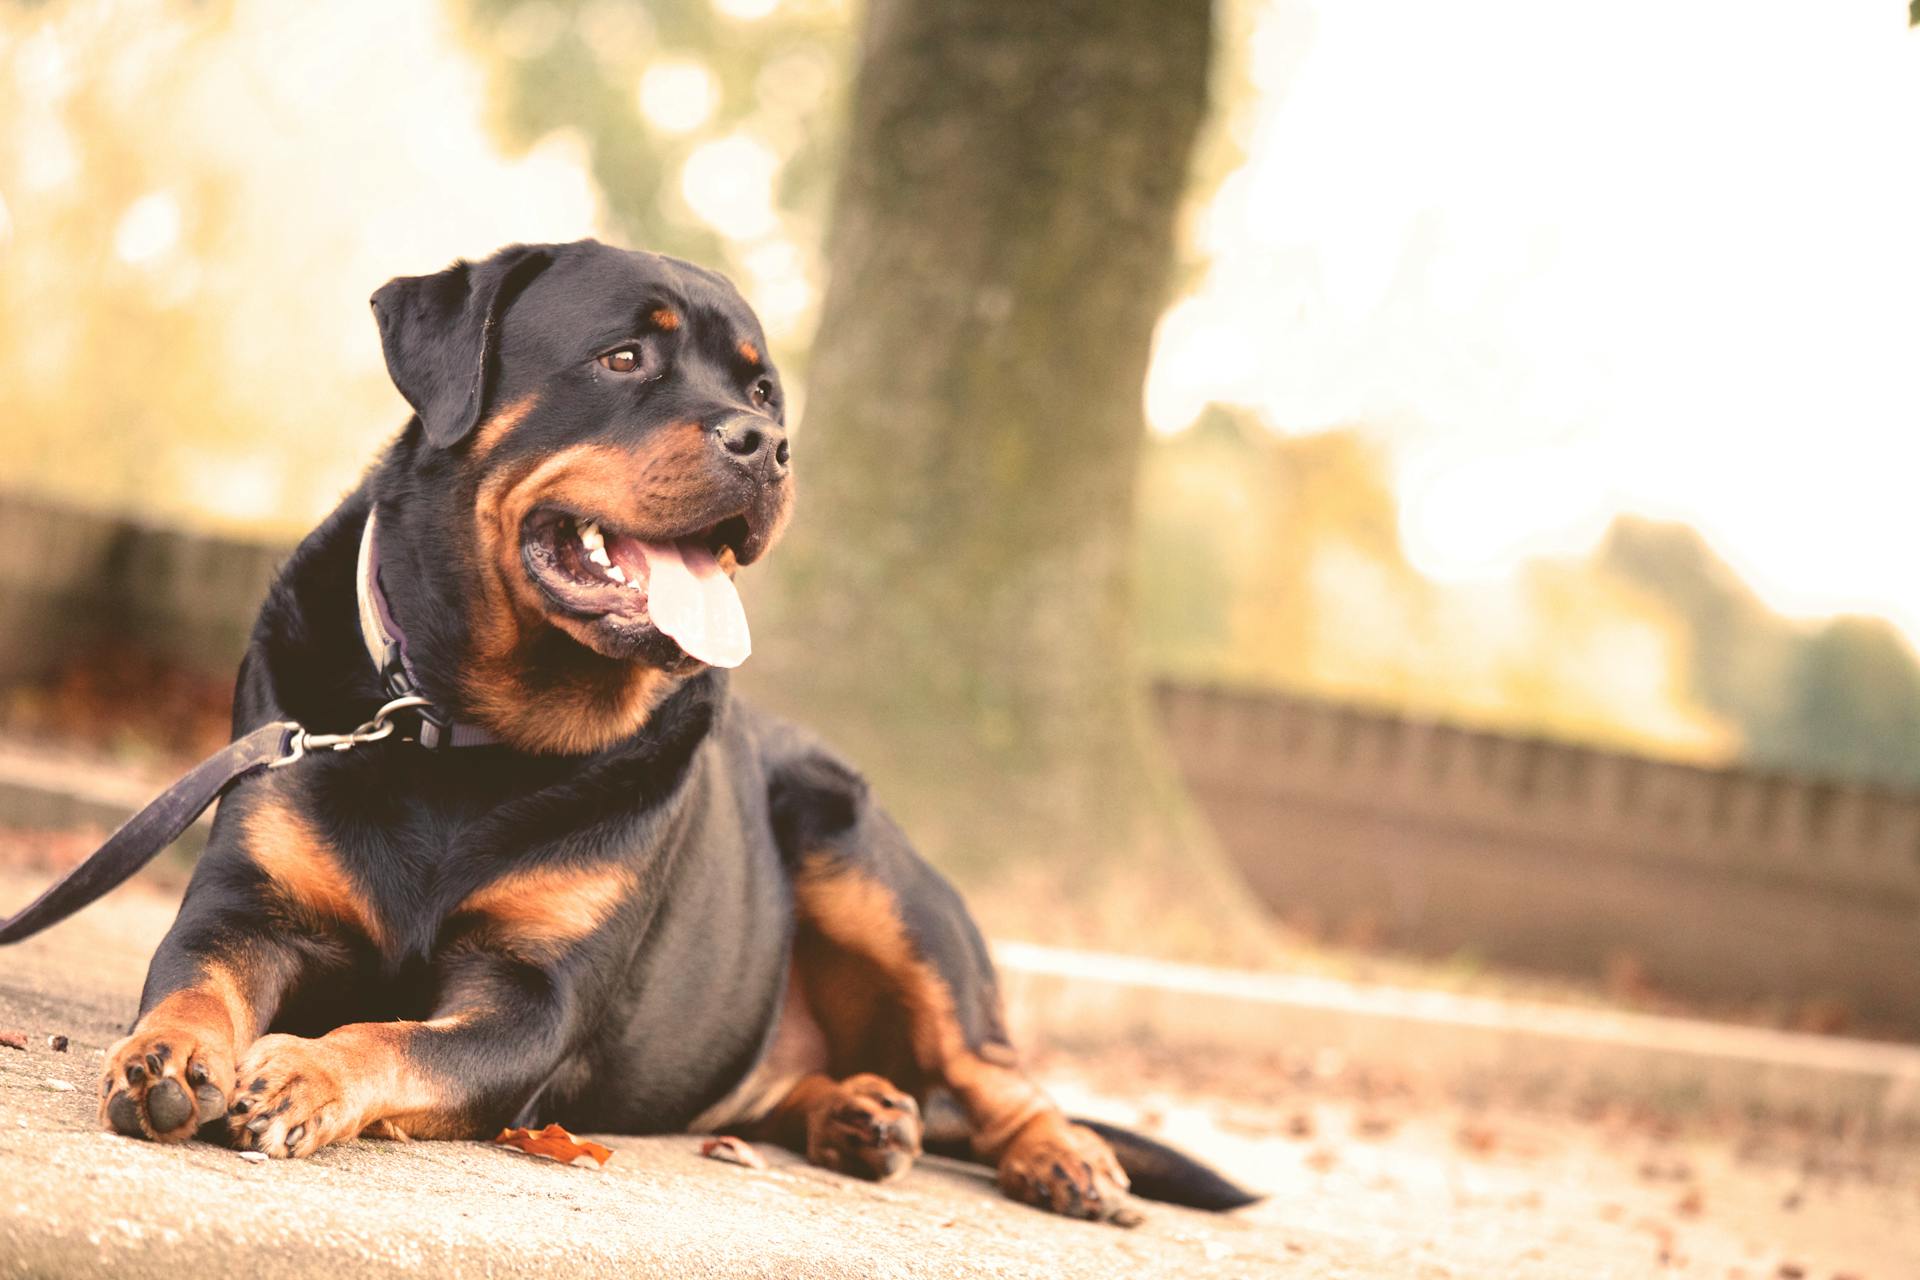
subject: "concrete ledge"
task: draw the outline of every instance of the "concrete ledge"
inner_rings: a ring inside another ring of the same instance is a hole
[[[1005,996],[1015,1021],[1066,1043],[1137,1037],[1186,1048],[1255,1053],[1334,1051],[1351,1064],[1408,1070],[1452,1088],[1472,1091],[1497,1080],[1503,1093],[1552,1093],[1624,1099],[1664,1109],[1687,1107],[1852,1119],[1890,1128],[1920,1130],[1920,1047],[1809,1035],[1659,1016],[1360,984],[1318,977],[1240,972],[1017,943],[995,946]]]
[[[1578,977],[1599,973],[1619,955],[1629,955],[1660,988],[1715,1005],[1844,1005],[1860,1026],[1920,1039],[1920,984],[1913,982],[1920,932],[1920,792],[1740,766],[1707,768],[1549,739],[1487,731],[1312,697],[1161,684],[1156,690],[1168,743],[1202,811],[1258,896],[1276,910],[1333,936],[1354,928],[1398,950],[1440,957],[1466,950],[1490,963]]]

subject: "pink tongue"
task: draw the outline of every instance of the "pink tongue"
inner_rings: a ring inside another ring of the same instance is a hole
[[[707,549],[694,542],[672,543],[640,542],[648,564],[647,607],[653,624],[677,643],[687,654],[709,665],[732,668],[741,664],[752,652],[745,613],[734,586]]]

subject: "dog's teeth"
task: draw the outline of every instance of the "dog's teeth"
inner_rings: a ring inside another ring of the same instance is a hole
[[[626,576],[622,568],[617,565],[611,565],[606,570],[606,575],[616,582],[625,584],[626,580]]]
[[[595,522],[590,521],[581,525],[579,529],[579,541],[591,551],[601,549],[604,544],[604,537]]]
[[[589,552],[589,558],[594,562],[604,568],[611,567],[612,563],[610,556],[603,546],[593,546]]]

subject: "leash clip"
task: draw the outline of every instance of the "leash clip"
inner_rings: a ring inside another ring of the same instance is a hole
[[[370,720],[343,734],[314,734],[298,727],[290,736],[285,754],[268,764],[270,769],[276,769],[298,762],[311,752],[322,750],[345,751],[362,744],[380,741],[391,735],[396,727],[390,717],[396,712],[430,705],[430,700],[417,694],[407,694],[393,699],[381,706]]]

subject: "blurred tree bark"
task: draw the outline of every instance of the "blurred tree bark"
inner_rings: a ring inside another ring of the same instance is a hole
[[[794,447],[801,502],[794,530],[751,605],[768,643],[742,673],[757,698],[819,725],[866,770],[924,849],[968,882],[1007,878],[1038,891],[1073,882],[1073,894],[1033,904],[1046,911],[1078,909],[1124,878],[1136,903],[1241,912],[1235,880],[1193,820],[1159,748],[1131,644],[1129,583],[1137,465],[1144,435],[1142,396],[1152,331],[1169,294],[1177,221],[1208,96],[1213,17],[1208,0],[871,0],[860,47],[846,153],[827,243],[829,279]]]

